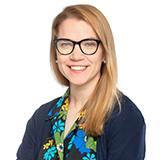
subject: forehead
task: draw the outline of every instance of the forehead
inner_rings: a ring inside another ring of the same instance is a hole
[[[82,20],[79,20],[75,18],[70,18],[68,19],[67,19],[60,24],[58,34],[58,38],[66,38],[74,40],[79,40],[87,38],[98,38],[94,30],[90,24]]]

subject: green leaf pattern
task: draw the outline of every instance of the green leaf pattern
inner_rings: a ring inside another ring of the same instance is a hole
[[[94,150],[95,153],[96,151],[96,146],[97,142],[96,140],[95,142],[93,137],[88,137],[88,142],[86,144],[86,148]]]

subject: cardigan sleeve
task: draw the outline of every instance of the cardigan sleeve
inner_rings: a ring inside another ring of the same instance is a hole
[[[19,148],[17,154],[17,160],[33,160],[35,159],[34,157],[34,153],[36,140],[36,136],[35,127],[36,129],[35,123],[34,114],[30,120],[29,120],[27,124],[25,133],[23,138],[22,143]]]
[[[143,117],[138,109],[130,111],[127,115],[123,115],[124,117],[121,116],[114,121],[110,129],[111,129],[108,134],[109,139],[108,140],[107,149],[108,147],[108,153],[107,160],[144,160],[145,154],[145,123]]]

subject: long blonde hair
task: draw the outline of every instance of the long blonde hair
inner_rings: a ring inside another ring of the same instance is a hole
[[[63,21],[69,18],[73,17],[78,19],[83,20],[91,25],[99,38],[101,39],[104,50],[105,60],[106,58],[106,64],[102,63],[101,72],[101,76],[92,94],[87,102],[83,107],[82,110],[86,109],[87,113],[84,122],[84,130],[87,134],[95,137],[103,133],[103,128],[105,121],[109,120],[114,108],[116,103],[118,102],[120,107],[119,99],[122,93],[117,89],[116,85],[117,81],[117,63],[115,51],[114,41],[111,29],[109,24],[107,20],[103,14],[96,8],[90,5],[74,5],[66,7],[54,20],[52,27],[52,33],[50,53],[50,60],[51,66],[58,81],[61,85],[69,86],[69,81],[60,72],[56,63],[56,49],[53,40],[57,38],[59,26]]]

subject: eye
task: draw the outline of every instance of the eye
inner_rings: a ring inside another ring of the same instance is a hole
[[[63,47],[67,47],[71,45],[70,43],[61,43],[60,46]]]
[[[58,46],[62,48],[67,48],[72,46],[72,42],[68,41],[65,41],[63,40],[58,42]]]
[[[95,47],[96,45],[97,44],[93,41],[86,41],[88,42],[84,42],[83,45],[83,46],[88,47]]]
[[[94,46],[94,43],[86,43],[85,46],[92,47],[90,46]]]

